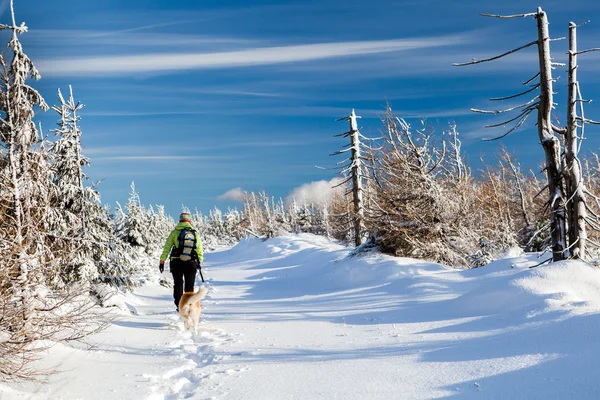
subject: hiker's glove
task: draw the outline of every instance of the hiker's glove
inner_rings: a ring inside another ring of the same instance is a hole
[[[164,269],[164,263],[165,262],[161,261],[159,266],[159,270],[161,274],[163,273]]]
[[[201,270],[201,264],[202,263],[198,262],[196,268],[198,269],[196,270]]]

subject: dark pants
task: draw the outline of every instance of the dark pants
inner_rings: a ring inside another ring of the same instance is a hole
[[[170,270],[173,276],[174,286],[173,290],[174,304],[178,307],[180,299],[184,292],[194,292],[194,287],[196,272],[196,263],[193,261],[183,261],[179,259],[171,259],[170,264]]]

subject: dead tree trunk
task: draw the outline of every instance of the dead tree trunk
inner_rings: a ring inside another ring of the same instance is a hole
[[[335,136],[350,137],[351,141],[347,148],[334,153],[331,155],[338,155],[350,150],[351,154],[349,162],[341,172],[347,177],[339,186],[343,185],[351,181],[352,185],[351,189],[353,201],[353,215],[354,241],[356,246],[362,245],[362,237],[365,230],[364,225],[363,180],[364,181],[363,169],[361,154],[361,147],[360,134],[357,124],[357,117],[353,108],[350,116],[339,119],[342,120],[348,120],[350,124],[350,131]]]
[[[553,261],[565,260],[567,256],[565,214],[565,200],[561,180],[560,142],[553,132],[551,120],[551,113],[553,105],[553,82],[551,69],[550,42],[547,14],[539,7],[536,14],[538,33],[538,48],[540,75],[540,95],[538,107],[538,116],[537,123],[539,138],[544,149],[546,161],[546,170],[548,181],[551,237],[552,241]]]
[[[488,17],[503,18],[521,18],[531,16],[537,20],[538,39],[534,41],[496,56],[485,59],[462,63],[452,64],[456,66],[463,66],[492,61],[509,55],[533,45],[538,45],[539,73],[523,84],[528,85],[539,75],[539,83],[533,85],[528,89],[515,95],[490,99],[497,101],[513,99],[529,93],[539,88],[540,93],[528,102],[517,106],[502,110],[484,110],[472,109],[472,111],[485,114],[499,114],[519,110],[520,114],[513,118],[498,124],[489,125],[485,127],[495,127],[504,126],[515,121],[515,125],[502,135],[488,140],[494,140],[502,138],[513,132],[522,125],[530,114],[537,109],[538,113],[537,119],[538,135],[545,153],[546,164],[545,168],[548,180],[551,239],[551,243],[553,254],[553,261],[563,260],[568,256],[567,237],[565,218],[565,199],[563,187],[563,178],[560,142],[554,133],[554,128],[551,122],[551,114],[553,106],[553,90],[552,65],[550,53],[550,41],[547,14],[539,7],[536,12],[532,13],[506,16],[481,14]]]
[[[578,118],[576,110],[578,100],[577,61],[577,45],[576,34],[577,26],[571,21],[569,28],[568,100],[567,107],[567,126],[565,140],[565,168],[566,196],[569,203],[567,216],[569,243],[572,258],[585,258],[587,236],[586,227],[587,213],[584,182],[582,178],[580,162],[578,158],[579,143],[578,132]]]
[[[359,133],[354,108],[349,118],[350,123],[351,141],[352,154],[351,152],[352,168],[351,174],[352,176],[352,186],[354,210],[354,223],[355,243],[356,247],[362,244],[362,238],[364,214],[362,180],[363,182],[360,149],[360,142]]]

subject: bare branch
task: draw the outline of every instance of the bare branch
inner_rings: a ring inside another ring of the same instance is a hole
[[[539,88],[540,84],[539,83],[534,85],[529,89],[523,92],[514,95],[503,97],[494,98],[490,98],[490,101],[500,101],[512,99],[526,94],[531,92]]]
[[[332,188],[336,188],[345,184],[351,180],[352,178],[350,177],[348,178],[342,182],[332,187]]]
[[[533,17],[537,16],[537,12],[535,13],[530,13],[511,15],[500,15],[492,14],[480,13],[481,16],[488,17],[504,19],[522,18],[529,17]]]
[[[567,131],[566,128],[564,128],[558,127],[553,124],[552,125],[552,130],[556,133],[564,135]]]
[[[522,116],[529,113],[535,109],[536,108],[535,106],[539,103],[536,103],[524,109],[520,114],[515,117],[503,122],[495,124],[487,125],[483,126],[486,128],[493,128],[503,126],[505,126],[514,121],[518,119]]]
[[[342,154],[353,149],[354,148],[351,147],[341,150],[335,152],[330,154],[330,156],[333,156]]]
[[[344,132],[344,133],[333,135],[335,137],[342,137],[347,136],[351,134],[351,132]],[[342,118],[341,120],[343,120]]]
[[[591,22],[591,20],[588,20],[584,22],[579,25],[577,25],[577,29],[578,28],[587,24]]]
[[[526,103],[515,106],[507,109],[501,110],[487,110],[471,109],[471,111],[484,114],[499,114],[508,112],[516,110],[521,108],[530,106],[531,104],[532,103],[539,99],[540,96],[538,95]]]
[[[451,65],[456,66],[463,66],[472,65],[495,60],[516,52],[536,44],[539,42],[537,40],[531,42],[527,44],[511,50],[497,56],[492,57],[487,59],[478,60],[474,60],[470,62],[464,63],[454,63]]]
[[[549,258],[533,266],[528,267],[531,269],[531,268],[535,268],[550,262],[552,261],[552,258]]]
[[[577,120],[582,122],[586,124],[600,125],[600,122],[592,120],[585,118],[577,117]]]
[[[577,55],[584,54],[590,52],[600,51],[600,48],[591,48],[593,49],[588,49],[576,52],[576,53],[573,54]]]
[[[540,76],[540,72],[536,73],[533,77],[528,80],[524,82],[523,81],[523,85],[527,85],[529,84],[535,79]]]
[[[526,114],[524,114],[522,118],[506,133],[500,136],[495,138],[483,139],[485,141],[492,141],[500,139],[507,136],[521,126],[526,120],[530,114],[533,110],[529,110]]]

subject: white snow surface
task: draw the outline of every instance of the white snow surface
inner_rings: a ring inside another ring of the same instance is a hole
[[[203,301],[203,315],[198,334],[182,331],[183,325],[174,309],[170,289],[158,285],[158,270],[143,287],[121,299],[128,309],[111,327],[90,339],[92,347],[55,345],[41,363],[59,370],[44,383],[0,384],[0,399],[262,399],[438,399],[600,399],[600,340],[600,272],[581,262],[568,261],[528,268],[540,262],[539,255],[508,252],[504,258],[476,270],[458,270],[424,261],[373,254],[349,257],[349,249],[319,236],[304,234],[266,240],[244,240],[233,248],[207,254],[203,270],[210,293]]]

